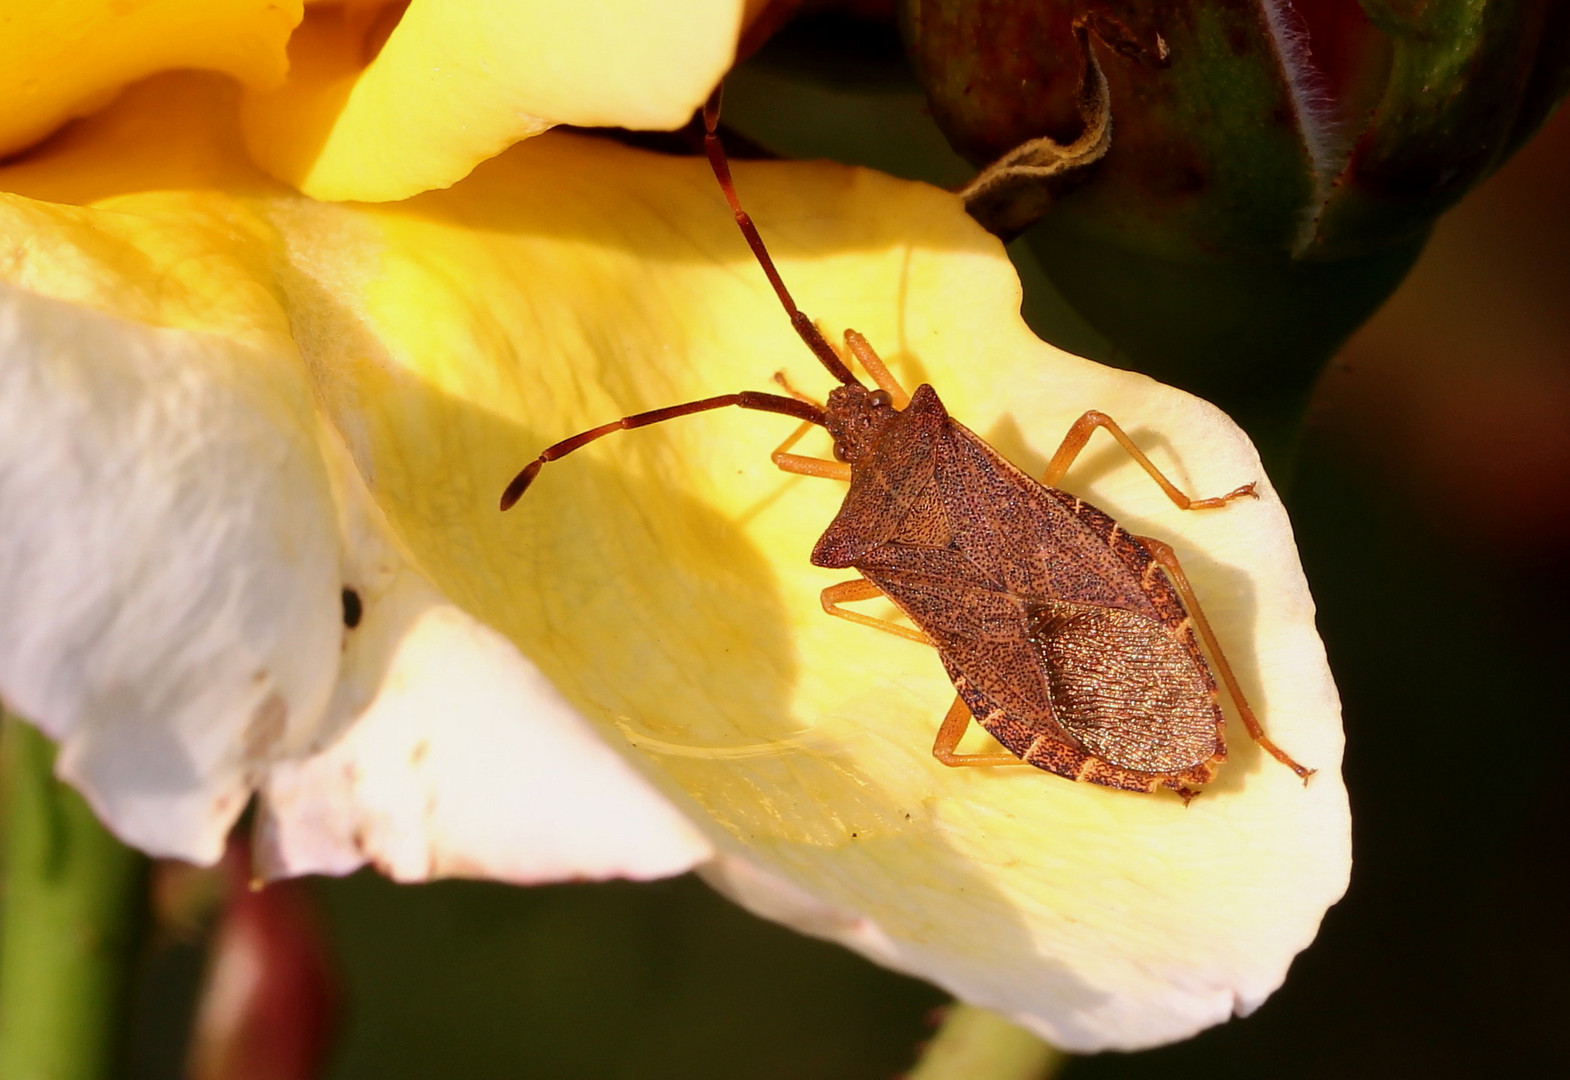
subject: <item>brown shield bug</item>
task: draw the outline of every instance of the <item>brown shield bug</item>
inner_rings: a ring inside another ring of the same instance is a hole
[[[845,502],[811,553],[814,566],[859,570],[860,577],[822,590],[827,613],[934,646],[958,694],[938,730],[932,753],[947,766],[988,766],[1025,763],[1070,779],[1133,791],[1172,788],[1187,801],[1227,758],[1217,674],[1253,740],[1305,780],[1312,773],[1274,745],[1253,714],[1169,544],[1130,534],[1106,514],[1056,486],[1096,429],[1106,429],[1180,509],[1203,511],[1254,495],[1252,483],[1215,498],[1191,499],[1170,482],[1109,416],[1090,410],[1071,427],[1038,483],[951,416],[928,384],[908,396],[861,334],[845,331],[846,348],[877,385],[869,390],[793,300],[738,198],[718,136],[718,91],[704,108],[706,152],[738,225],[801,338],[839,383],[823,406],[799,397],[745,390],[624,417],[552,444],[522,470],[500,497],[503,511],[516,503],[544,465],[608,434],[728,406],[785,414],[802,422],[772,455],[784,471],[849,481]],[[844,608],[845,603],[887,596],[914,623],[915,629]],[[1009,752],[961,754],[956,749],[972,717]],[[797,455],[790,449],[816,425],[834,437],[834,461]]]

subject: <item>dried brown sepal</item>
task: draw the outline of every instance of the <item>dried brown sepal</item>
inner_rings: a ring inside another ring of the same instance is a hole
[[[1048,210],[1058,191],[1089,166],[1102,158],[1111,146],[1112,125],[1110,96],[1106,79],[1089,43],[1090,26],[1085,18],[1075,22],[1074,35],[1082,54],[1082,73],[1075,104],[1083,123],[1082,134],[1067,144],[1045,135],[1022,143],[986,167],[958,192],[969,214],[992,233],[1008,241],[1019,234]]]

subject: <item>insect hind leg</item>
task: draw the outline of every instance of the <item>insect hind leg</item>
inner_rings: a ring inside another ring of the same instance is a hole
[[[1213,661],[1218,675],[1235,705],[1250,737],[1275,759],[1298,775],[1305,783],[1316,770],[1303,766],[1281,749],[1270,739],[1244,695],[1233,670],[1218,642],[1213,631],[1172,547],[1163,541],[1153,538],[1140,536],[1135,538],[1149,550],[1156,563],[1163,568],[1182,599],[1197,631]]]

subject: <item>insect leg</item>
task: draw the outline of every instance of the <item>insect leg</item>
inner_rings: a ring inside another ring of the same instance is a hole
[[[1166,572],[1183,601],[1224,685],[1237,707],[1241,718],[1251,738],[1275,759],[1292,770],[1306,782],[1315,770],[1301,765],[1282,750],[1268,737],[1244,695],[1234,673],[1219,644],[1171,545],[1153,538],[1140,536],[1135,538],[1148,549],[1155,560]]]
[[[933,756],[949,767],[980,766],[989,767],[1026,764],[1009,752],[994,752],[975,754],[959,754],[955,751],[973,715],[962,698],[957,696],[940,726],[933,748]],[[855,579],[827,587],[821,594],[824,609],[828,614],[893,634],[929,646],[933,644],[927,636],[919,631],[840,607],[840,603],[877,598],[885,594],[867,579]]]
[[[921,631],[841,607],[842,603],[883,597],[884,593],[871,582],[863,578],[859,578],[826,587],[821,594],[821,602],[826,613],[848,621],[884,631],[931,647],[934,643]]]
[[[983,766],[989,767],[1026,764],[1019,758],[1007,752],[993,752],[973,754],[959,754],[955,752],[972,718],[972,714],[961,696],[957,696],[944,718],[937,734],[932,751],[934,757],[943,764],[950,767]]]
[[[853,330],[847,329],[844,336],[846,345],[878,386],[889,394],[895,408],[903,410],[910,403],[910,396],[895,378],[864,336]]]
[[[790,383],[783,370],[774,372],[773,381],[777,384],[791,397],[819,408],[823,409],[823,404],[815,399],[798,390]]]
[[[1043,477],[1043,483],[1055,488],[1097,428],[1105,428],[1155,482],[1175,505],[1182,509],[1206,509],[1219,507],[1237,498],[1257,496],[1254,483],[1245,484],[1222,496],[1194,500],[1175,486],[1149,459],[1112,418],[1098,411],[1091,410],[1082,415],[1072,426],[1049,463]]]
[[[776,449],[771,455],[771,459],[776,466],[785,472],[850,482],[852,469],[848,463],[812,457],[789,452],[794,445],[816,425],[811,421],[803,421]]]

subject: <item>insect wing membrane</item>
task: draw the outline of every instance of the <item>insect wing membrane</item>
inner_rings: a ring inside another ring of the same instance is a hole
[[[1208,761],[1218,749],[1218,715],[1208,674],[1162,624],[1138,613],[1112,608],[1093,608],[1050,602],[1032,607],[1027,617],[1045,669],[1058,722],[1099,758],[1130,770],[1165,773],[1181,771]]]

